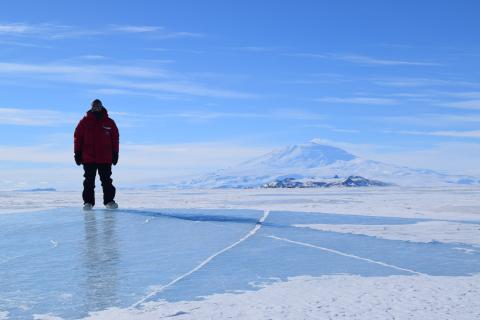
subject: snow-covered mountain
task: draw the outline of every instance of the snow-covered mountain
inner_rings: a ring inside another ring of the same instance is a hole
[[[255,188],[286,179],[307,182],[327,182],[333,179],[346,178],[352,176],[357,176],[390,184],[405,186],[437,186],[457,184],[480,184],[480,179],[466,176],[456,176],[439,173],[431,170],[421,169],[414,169],[361,158],[342,149],[320,143],[315,140],[305,144],[289,146],[247,161],[235,166],[213,172],[181,184],[181,187],[210,188]]]

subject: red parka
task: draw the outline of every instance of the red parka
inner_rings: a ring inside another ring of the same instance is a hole
[[[113,153],[119,153],[119,131],[114,121],[108,117],[108,112],[104,107],[102,111],[102,116],[97,118],[92,111],[88,111],[85,117],[80,121],[75,130],[74,137],[74,149],[75,153],[81,152],[82,163],[112,164]]]

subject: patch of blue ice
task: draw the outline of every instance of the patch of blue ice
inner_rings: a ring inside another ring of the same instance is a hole
[[[161,286],[188,272],[208,257],[237,241],[253,229],[263,212],[254,210],[167,210],[122,210],[114,211],[96,210],[85,213],[78,209],[65,208],[56,210],[5,215],[0,221],[0,310],[9,311],[11,319],[29,319],[34,314],[54,314],[69,319],[81,318],[90,312],[112,307],[126,307],[139,300],[147,294],[152,286]],[[257,234],[217,257],[200,269],[153,298],[173,301],[197,299],[210,294],[243,290],[257,290],[251,284],[304,275],[316,276],[338,274],[353,274],[365,276],[385,276],[410,273],[384,266],[269,238],[272,235],[327,248],[434,276],[443,275],[463,276],[480,272],[480,254],[469,254],[457,249],[460,245],[437,243],[417,243],[381,239],[367,236],[329,232],[293,227],[292,224],[410,224],[426,220],[291,212],[272,212]]]

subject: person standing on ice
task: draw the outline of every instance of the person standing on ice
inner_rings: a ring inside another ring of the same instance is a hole
[[[107,110],[103,107],[102,103],[98,98],[91,102],[91,108],[80,121],[75,129],[74,138],[74,144],[75,162],[79,166],[83,163],[84,173],[83,192],[84,210],[91,210],[95,204],[95,181],[97,169],[99,174],[103,190],[103,202],[106,207],[110,209],[114,209],[118,208],[118,204],[114,201],[116,190],[112,183],[111,175],[112,164],[116,165],[118,161],[119,151],[119,132],[115,123],[108,115]]]

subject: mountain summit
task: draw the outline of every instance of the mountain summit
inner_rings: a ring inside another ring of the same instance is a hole
[[[313,140],[304,144],[288,146],[244,162],[229,168],[216,171],[180,185],[181,187],[208,188],[255,188],[287,181],[294,184],[298,181],[300,185],[320,185],[324,183],[331,185],[333,179],[348,179],[348,177],[356,177],[381,183],[405,186],[436,186],[462,184],[480,184],[480,180],[472,177],[448,175],[425,169],[414,169],[361,158],[354,155],[340,148],[323,144],[318,140]]]
[[[317,140],[313,140],[308,143],[299,145],[288,146],[279,150],[275,150],[269,153],[254,159],[245,162],[239,165],[242,166],[268,166],[272,168],[304,168],[306,169],[329,165],[338,161],[349,161],[357,158],[355,155],[351,154],[344,150],[336,147],[321,144]]]

